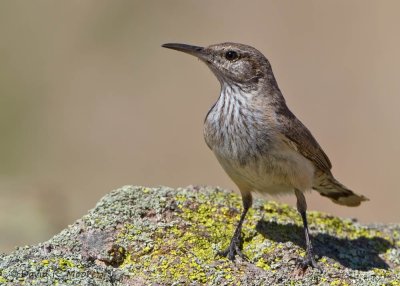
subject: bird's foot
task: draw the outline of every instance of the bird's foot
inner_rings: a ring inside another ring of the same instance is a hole
[[[218,255],[223,257],[227,257],[229,260],[234,261],[236,256],[237,255],[243,259],[243,260],[247,260],[247,258],[243,253],[241,249],[242,247],[242,240],[241,236],[239,237],[233,237],[229,245],[226,249],[222,251],[218,251],[217,254]]]
[[[309,267],[315,268],[321,271],[322,271],[321,267],[318,264],[315,259],[313,255],[307,254],[306,257],[299,262],[299,267],[303,270],[305,270]]]

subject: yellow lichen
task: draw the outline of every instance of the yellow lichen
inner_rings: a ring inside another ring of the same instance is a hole
[[[349,285],[346,281],[339,279],[337,279],[333,281],[329,284],[332,286],[349,286]]]
[[[216,259],[216,253],[228,246],[242,209],[240,197],[234,194],[227,194],[220,192],[211,195],[197,194],[195,200],[183,193],[177,194],[174,198],[175,206],[179,211],[173,214],[180,219],[163,224],[152,230],[145,224],[125,224],[120,230],[118,237],[118,243],[126,241],[133,247],[145,244],[142,249],[137,249],[128,253],[120,267],[129,268],[133,275],[148,278],[158,282],[169,281],[196,281],[203,284],[211,284],[221,278],[227,283],[241,271],[240,267],[232,271],[232,263],[228,260],[220,257]],[[244,238],[249,237],[252,238],[244,241],[243,252],[251,262],[263,270],[274,272],[270,264],[281,263],[283,257],[275,254],[282,252],[285,245],[281,242],[266,239],[263,235],[256,231],[255,227],[263,216],[265,221],[275,222],[282,225],[293,224],[302,229],[301,217],[295,209],[287,205],[283,205],[272,202],[268,202],[249,210],[243,229]],[[310,212],[309,222],[318,229],[322,229],[329,234],[339,237],[354,239],[361,237],[370,237],[381,236],[382,234],[364,227],[355,226],[351,220],[343,220],[316,212]],[[295,245],[294,254],[304,257],[305,253],[303,248]],[[348,285],[342,280],[334,280],[330,285]],[[328,259],[321,257],[320,262],[326,264]],[[332,266],[338,269],[342,267],[338,262]],[[210,267],[212,267],[212,275],[210,275]],[[282,233],[283,236],[290,235],[286,233]],[[147,269],[146,274],[141,271]]]

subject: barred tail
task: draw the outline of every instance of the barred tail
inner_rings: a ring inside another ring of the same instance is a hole
[[[370,200],[366,196],[356,194],[343,185],[339,182],[330,174],[324,174],[318,174],[315,184],[314,189],[319,192],[321,196],[327,197],[337,204],[354,207],[354,206],[358,206],[364,201]]]

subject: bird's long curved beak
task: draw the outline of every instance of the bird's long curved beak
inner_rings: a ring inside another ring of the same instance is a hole
[[[168,44],[163,44],[162,47],[179,51],[195,56],[204,61],[206,61],[208,59],[208,55],[203,47],[196,46],[184,44],[176,43],[166,43]]]

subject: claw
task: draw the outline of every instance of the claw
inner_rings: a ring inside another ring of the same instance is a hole
[[[232,238],[228,247],[228,248],[222,251],[217,252],[217,255],[225,257],[234,262],[236,255],[240,256],[243,260],[248,260],[246,256],[241,251],[243,243],[242,234],[241,235],[242,225],[244,220],[247,212],[251,205],[252,199],[250,193],[246,196],[242,197],[243,201],[243,205],[244,207],[239,221]]]
[[[320,270],[322,273],[322,269],[315,260],[313,256],[307,255],[305,259],[301,261],[299,266],[303,269],[301,270],[305,270],[309,267],[311,267]]]
[[[237,238],[239,239],[232,239],[229,246],[224,250],[216,252],[218,253],[216,254],[223,257],[227,257],[229,260],[234,261],[236,257],[236,255],[242,258],[243,260],[247,260],[247,257],[242,253],[241,248],[241,237]]]

